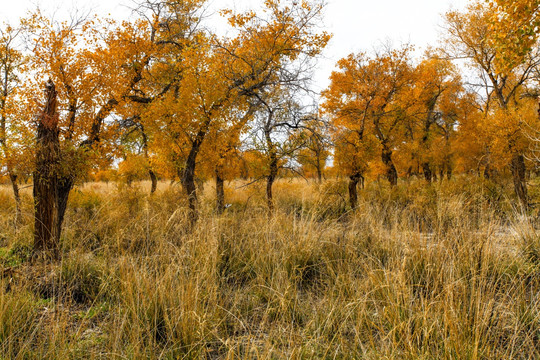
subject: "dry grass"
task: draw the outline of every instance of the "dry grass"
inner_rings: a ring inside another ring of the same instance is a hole
[[[385,184],[372,183],[361,194],[360,208],[351,213],[346,206],[345,183],[330,180],[322,185],[283,180],[276,185],[277,213],[270,219],[265,210],[261,185],[235,189],[240,183],[230,184],[226,194],[231,205],[221,217],[214,213],[211,183],[201,200],[201,220],[192,231],[188,231],[184,200],[179,189],[164,182],[155,196],[146,196],[147,183],[133,189],[111,184],[86,184],[73,192],[63,238],[63,261],[58,264],[29,264],[32,201],[28,192],[24,199],[25,222],[15,231],[12,222],[13,206],[8,188],[0,191],[0,258],[3,277],[0,289],[0,358],[89,359],[189,358],[194,359],[320,359],[333,358],[400,359],[529,359],[540,358],[540,237],[528,217],[518,215],[505,191],[496,191],[467,177],[429,187],[419,180],[390,191]]]

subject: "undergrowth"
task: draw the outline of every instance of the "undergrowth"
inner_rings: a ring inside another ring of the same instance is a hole
[[[211,183],[201,199],[201,217],[195,228],[189,229],[185,200],[179,188],[163,184],[157,194],[148,196],[146,186],[122,187],[98,184],[79,186],[71,196],[62,242],[62,261],[53,264],[31,263],[32,225],[31,196],[24,193],[23,220],[15,229],[13,222],[13,204],[7,187],[0,192],[0,358],[13,359],[155,359],[324,359],[329,358],[406,359],[530,359],[540,357],[540,244],[534,214],[521,214],[509,192],[494,193],[488,185],[465,176],[429,186],[423,181],[404,182],[392,190],[383,182],[373,182],[360,192],[359,207],[353,211],[347,206],[346,183],[341,180],[328,180],[321,184],[285,179],[276,184],[276,213],[268,216],[261,186],[240,188],[240,183],[228,183],[226,195],[230,205],[223,215],[216,214]]]

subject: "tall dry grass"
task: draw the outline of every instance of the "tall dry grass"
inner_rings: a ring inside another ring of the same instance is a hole
[[[505,190],[465,177],[427,187],[423,181],[403,183],[391,191],[384,183],[373,183],[361,192],[360,207],[353,212],[346,207],[346,184],[336,179],[319,184],[284,180],[276,185],[277,211],[271,218],[267,215],[261,184],[238,189],[240,183],[229,184],[226,194],[230,206],[223,215],[214,214],[212,186],[208,183],[201,201],[201,221],[189,231],[186,207],[180,189],[161,183],[159,193],[149,198],[145,183],[133,188],[101,184],[86,184],[73,192],[65,225],[62,262],[53,264],[31,263],[32,201],[29,194],[24,195],[24,221],[16,230],[12,222],[14,205],[7,188],[0,192],[0,258],[3,275],[0,290],[0,359],[41,359],[327,359],[529,359],[540,358],[540,242],[533,216],[523,216]]]

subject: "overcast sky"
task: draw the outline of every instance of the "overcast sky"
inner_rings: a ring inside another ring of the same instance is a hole
[[[328,78],[337,60],[346,56],[352,52],[368,51],[379,44],[389,41],[396,45],[405,42],[413,43],[421,54],[427,45],[437,45],[442,21],[441,15],[450,9],[463,9],[470,0],[328,0],[323,27],[334,35],[330,45],[325,52],[324,59],[321,59],[315,78],[318,90],[328,86]],[[128,7],[133,5],[132,0],[0,0],[3,4],[0,8],[0,20],[14,23],[29,10],[35,9],[37,5],[47,13],[55,12],[61,15],[69,9],[78,8],[94,9],[98,14],[121,18],[127,18],[130,14]],[[225,7],[241,10],[258,0],[212,0],[212,8],[216,9]],[[218,27],[219,20],[211,23]]]

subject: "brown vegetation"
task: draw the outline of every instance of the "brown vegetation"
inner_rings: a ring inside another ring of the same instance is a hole
[[[421,179],[392,188],[385,182],[371,182],[359,195],[357,211],[347,210],[347,182],[332,180],[319,184],[295,180],[277,182],[274,217],[267,219],[264,184],[233,190],[241,183],[226,183],[225,190],[232,205],[221,215],[215,215],[213,186],[208,184],[201,198],[201,220],[187,233],[189,220],[186,196],[176,187],[161,182],[155,195],[148,196],[149,183],[121,186],[91,183],[75,189],[66,214],[61,263],[30,263],[32,244],[32,201],[29,193],[23,192],[23,222],[15,231],[11,222],[15,205],[6,186],[0,193],[2,285],[0,289],[0,356],[6,358],[194,358],[230,359],[243,358],[354,358],[521,359],[538,357],[540,243],[534,226],[513,209],[506,197],[512,194],[510,181],[504,184],[505,192],[496,192],[497,187],[461,176],[451,181],[426,187]]]

